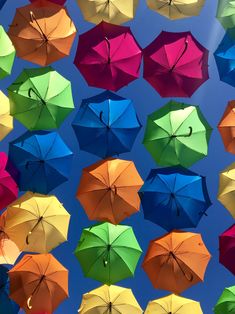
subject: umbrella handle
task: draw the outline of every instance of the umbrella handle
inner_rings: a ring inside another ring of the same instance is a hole
[[[183,51],[172,67],[170,68],[169,72],[173,72],[173,71],[178,63],[185,53],[187,51],[188,47],[188,42],[187,37],[185,41],[185,46]]]
[[[32,307],[31,302],[32,298],[32,294],[27,300],[27,305],[28,309],[30,309],[31,311]]]
[[[107,63],[110,64],[111,62],[111,58],[110,54],[111,48],[109,39],[105,36],[106,37],[104,37],[108,47],[108,59]]]
[[[34,11],[30,11],[30,19],[33,24],[35,21],[45,41],[48,42],[48,39],[41,27],[38,22],[33,12]]]
[[[33,88],[29,88],[28,92],[28,96],[31,98],[32,97],[31,94],[32,92],[39,98],[43,105],[46,105],[46,103],[44,99],[40,96],[38,92],[36,92]]]
[[[43,219],[43,216],[39,217],[37,222],[33,227],[26,237],[26,244],[29,245],[29,238],[32,233],[38,225]]]
[[[189,133],[188,134],[178,135],[174,135],[176,134],[171,135],[171,138],[184,137],[190,137],[191,136],[193,132],[193,129],[190,125],[189,127]]]

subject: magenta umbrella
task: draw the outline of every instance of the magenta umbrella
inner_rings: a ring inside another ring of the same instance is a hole
[[[49,1],[59,5],[64,5],[66,1],[67,0],[47,0]],[[37,1],[39,0],[30,0],[31,3],[32,1],[32,3]]]
[[[79,37],[79,41],[76,56],[74,62],[87,82],[89,86],[92,86],[109,90],[116,91],[139,77],[140,68],[142,56],[142,51],[135,39],[129,27],[119,26],[103,22],[102,22]]]
[[[231,272],[235,275],[235,262],[234,264],[235,258],[235,224],[234,224],[219,236],[219,248],[220,252],[219,259],[220,263],[223,265]]]
[[[160,35],[148,46],[143,50],[144,60],[144,77],[157,91],[162,97],[189,97],[209,78],[208,71],[208,59],[209,51],[205,48],[192,36],[191,32],[187,32],[175,33],[162,31]]]
[[[7,156],[4,152],[0,152],[0,210],[4,209],[6,207],[11,203],[17,199],[18,195],[18,187],[12,175],[16,175],[16,170],[14,169],[12,164],[8,161],[8,157]]]

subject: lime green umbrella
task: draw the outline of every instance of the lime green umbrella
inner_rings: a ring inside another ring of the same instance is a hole
[[[181,165],[185,167],[188,167],[208,154],[208,144],[212,130],[212,129],[201,113],[199,107],[187,105],[187,104],[171,101],[164,106],[150,115],[148,117],[143,143],[157,163],[162,166],[166,166]]]
[[[131,227],[122,225],[114,225],[110,223],[102,223],[83,230],[79,243],[75,251],[75,254],[80,263],[85,276],[109,285],[113,284],[123,279],[133,276],[140,256],[142,251],[136,239],[133,231]]]
[[[217,314],[234,314],[235,312],[235,286],[231,286],[233,287],[225,288],[224,290],[218,301],[214,308],[214,313]]]
[[[219,0],[218,3],[216,16],[217,18],[225,29],[229,29],[235,27],[235,0]]]
[[[11,72],[15,57],[15,49],[10,39],[6,33],[3,27],[0,24],[0,79],[2,79],[7,76],[11,74]]]
[[[50,67],[43,68],[38,68],[24,69],[20,75],[12,85],[8,88],[10,103],[10,114],[30,130],[41,130],[58,128],[67,116],[74,108],[71,86],[70,82]]]

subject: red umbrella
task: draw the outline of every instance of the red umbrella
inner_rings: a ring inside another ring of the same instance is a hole
[[[160,35],[148,46],[143,50],[144,60],[144,77],[157,91],[162,97],[191,97],[194,92],[209,78],[208,71],[208,57],[209,51],[205,48],[192,36],[191,32],[174,33],[162,31]]]
[[[220,252],[219,259],[220,263],[223,265],[230,271],[235,275],[235,262],[234,264],[235,256],[235,224],[234,224],[219,236],[219,248]]]
[[[89,31],[80,36],[76,56],[74,62],[77,67],[83,75],[89,86],[116,91],[139,77],[140,68],[142,56],[142,51],[135,39],[129,27],[119,26],[103,22],[102,22]]]
[[[66,1],[67,0],[48,0],[48,1],[55,3],[59,5],[64,5]],[[32,3],[37,1],[39,0],[30,0],[31,3],[32,1]]]

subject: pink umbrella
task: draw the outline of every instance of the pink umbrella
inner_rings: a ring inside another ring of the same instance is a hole
[[[163,97],[191,97],[194,92],[209,78],[208,71],[208,59],[209,51],[205,48],[192,36],[191,32],[187,32],[175,33],[162,31],[160,35],[148,46],[143,50],[144,60],[144,77],[158,92]]]
[[[140,68],[142,56],[142,51],[135,39],[129,27],[119,26],[103,22],[102,22],[79,37],[79,42],[76,55],[74,62],[77,67],[80,71],[89,85],[95,87],[116,91],[139,77]]]
[[[66,1],[67,0],[47,0],[49,1],[59,5],[64,5]],[[32,3],[37,1],[39,0],[30,0],[31,3],[32,1]]]
[[[18,195],[18,187],[15,181],[9,171],[11,172],[12,170],[16,171],[12,169],[12,165],[9,164],[7,155],[5,153],[1,152],[0,153],[0,210],[1,210],[6,207],[12,202],[17,199]]]
[[[230,271],[235,275],[235,262],[234,264],[235,258],[235,224],[233,224],[233,225],[219,236],[219,247],[220,253],[219,260],[222,265],[223,265]]]

